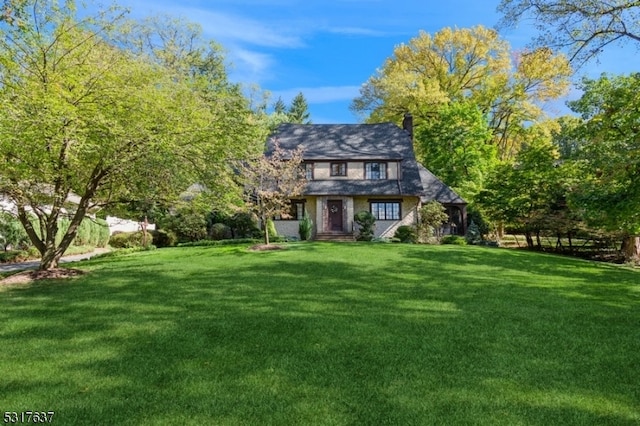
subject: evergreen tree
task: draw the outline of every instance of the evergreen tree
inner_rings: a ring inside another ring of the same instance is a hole
[[[307,102],[303,94],[300,91],[293,99],[288,111],[289,118],[291,123],[307,124],[311,124],[310,115]]]
[[[277,101],[273,104],[274,113],[279,114],[286,114],[286,106],[284,102],[280,96]]]

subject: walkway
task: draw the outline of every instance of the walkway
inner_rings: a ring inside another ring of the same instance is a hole
[[[13,272],[17,272],[23,270],[31,269],[35,269],[39,266],[40,262],[38,259],[33,261],[29,261],[13,263],[0,263],[0,273]],[[75,262],[88,259],[94,256],[110,251],[110,249],[106,248],[98,248],[92,252],[74,255],[64,256],[61,258],[60,263],[64,263]]]

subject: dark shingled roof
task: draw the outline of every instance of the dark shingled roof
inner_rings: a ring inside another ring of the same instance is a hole
[[[308,183],[305,194],[310,195],[341,195],[398,196],[405,195],[418,196],[428,200],[434,198],[441,202],[465,202],[428,171],[418,164],[415,158],[412,141],[408,132],[392,123],[366,124],[293,124],[287,123],[279,126],[268,140],[268,152],[275,140],[283,149],[292,150],[302,145],[304,159],[310,161],[344,160],[361,161],[372,160],[401,161],[401,180],[351,180],[347,179],[313,180]],[[421,173],[421,169],[425,170],[426,174]]]
[[[311,125],[293,124],[281,124],[272,136],[285,149],[294,149],[301,145],[304,147],[304,157],[308,160],[320,160],[333,159],[337,160],[398,159],[415,159],[410,137],[407,132],[392,123],[382,123],[378,124],[340,124],[336,125],[328,124]]]
[[[420,176],[422,181],[422,185],[424,189],[424,193],[421,198],[421,202],[427,202],[435,200],[442,204],[466,204],[466,201],[463,199],[427,169],[418,163]]]

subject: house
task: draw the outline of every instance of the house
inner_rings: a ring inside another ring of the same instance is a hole
[[[281,124],[269,140],[277,141],[281,148],[292,150],[302,145],[305,171],[308,181],[302,197],[291,200],[291,214],[274,222],[279,235],[298,236],[298,225],[306,211],[314,223],[313,235],[315,239],[353,238],[359,227],[354,221],[354,214],[363,210],[370,211],[376,219],[375,237],[392,237],[400,225],[417,225],[419,207],[425,202],[436,200],[447,208],[450,220],[445,227],[445,233],[464,234],[466,225],[466,202],[431,173],[416,161],[412,140],[413,128],[411,115],[406,114],[402,128],[392,123],[366,124]]]

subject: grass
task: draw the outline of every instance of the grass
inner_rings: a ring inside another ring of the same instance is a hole
[[[249,252],[243,247],[173,248],[81,263],[91,273],[81,278],[0,290],[0,411],[53,410],[57,424],[159,425],[192,424],[242,425],[247,424],[404,425],[447,424],[502,425],[638,425],[640,421],[640,272],[620,267],[534,253],[477,247],[364,244],[298,243],[283,251]]]

